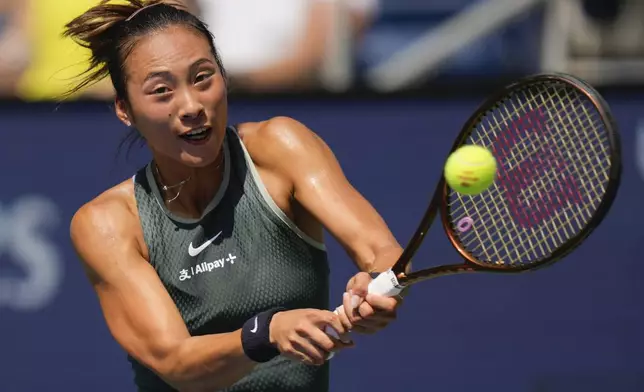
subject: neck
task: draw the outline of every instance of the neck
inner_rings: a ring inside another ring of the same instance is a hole
[[[207,166],[196,168],[179,165],[174,161],[154,158],[153,169],[158,186],[167,208],[175,214],[191,218],[201,217],[204,211],[221,186],[225,167],[225,156],[222,149],[215,161]]]

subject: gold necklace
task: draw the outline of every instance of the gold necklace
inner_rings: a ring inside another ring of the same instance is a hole
[[[166,199],[166,202],[170,203],[178,198],[182,190],[184,185],[191,179],[191,176],[174,185],[165,185],[162,180],[158,167],[155,162],[155,169],[157,176],[158,181],[161,186],[161,188],[164,192],[164,193],[171,189],[177,188],[178,187],[179,189],[174,197],[170,199]],[[225,161],[223,158],[222,161],[215,168],[215,170],[219,169]]]

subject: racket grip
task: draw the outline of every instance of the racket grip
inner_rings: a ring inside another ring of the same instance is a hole
[[[393,271],[389,270],[382,273],[372,280],[368,286],[368,294],[375,294],[388,297],[392,297],[398,295],[404,288],[404,286],[400,285],[396,276]],[[339,339],[337,332],[331,327],[327,326],[324,331],[329,335],[337,339]],[[334,314],[339,314],[344,311],[342,304],[334,310]]]

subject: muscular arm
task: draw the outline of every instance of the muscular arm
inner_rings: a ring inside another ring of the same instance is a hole
[[[293,119],[281,117],[270,120],[263,124],[248,144],[254,159],[261,165],[286,177],[293,187],[292,191],[296,200],[308,210],[343,246],[360,270],[371,272],[381,272],[391,267],[403,250],[390,231],[383,219],[371,205],[347,180],[337,160],[327,145],[309,129]]]
[[[241,330],[222,334],[191,337],[177,309],[151,266],[144,258],[136,233],[137,228],[134,216],[124,201],[109,197],[105,200],[92,202],[79,210],[71,222],[71,236],[73,244],[82,261],[89,279],[97,294],[110,331],[119,344],[136,359],[156,373],[176,389],[184,391],[218,390],[231,385],[252,370],[254,363],[245,356],[241,344]]]

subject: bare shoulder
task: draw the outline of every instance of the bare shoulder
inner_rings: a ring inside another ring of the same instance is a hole
[[[105,229],[122,229],[124,225],[127,225],[127,221],[134,219],[133,210],[132,210],[134,199],[134,189],[132,180],[130,179],[119,184],[107,190],[82,206],[73,216],[70,229],[73,240],[82,240],[80,236],[79,230],[84,230],[91,229],[103,231]]]
[[[280,116],[265,121],[241,124],[238,128],[240,136],[254,161],[263,166],[270,166],[281,163],[290,162],[294,159],[306,159],[307,156],[313,158],[317,152],[321,152],[328,149],[322,139],[304,124],[290,117]]]
[[[103,253],[112,252],[123,247],[130,247],[139,248],[138,221],[135,202],[133,181],[129,179],[104,192],[78,209],[71,220],[70,229],[70,235],[73,246],[85,265],[93,270],[100,266],[94,265],[97,260],[102,260]]]

